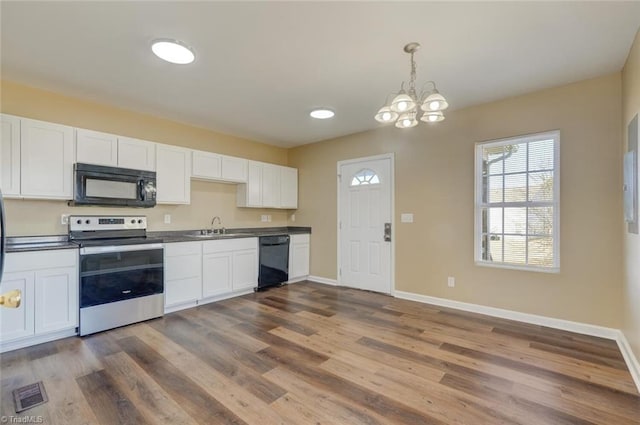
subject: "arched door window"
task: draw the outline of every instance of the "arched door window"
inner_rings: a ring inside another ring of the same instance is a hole
[[[373,170],[369,169],[362,169],[353,176],[351,181],[350,186],[371,185],[380,184],[380,180],[377,174]]]

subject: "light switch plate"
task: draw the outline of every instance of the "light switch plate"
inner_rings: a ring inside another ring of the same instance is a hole
[[[171,222],[171,215],[169,214],[165,214],[164,217],[164,223],[166,224],[170,224]]]
[[[401,216],[401,222],[404,223],[413,223],[414,219],[413,213],[402,213]]]

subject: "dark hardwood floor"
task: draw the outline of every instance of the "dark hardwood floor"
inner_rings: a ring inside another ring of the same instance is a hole
[[[520,424],[561,425],[592,424],[613,425],[640,424],[640,397],[615,342],[547,328],[406,301],[378,294],[304,282],[182,311],[154,320],[82,338],[69,338],[1,355],[1,416],[41,416],[44,424],[345,424]],[[44,381],[50,402],[16,415],[11,390],[39,380]]]

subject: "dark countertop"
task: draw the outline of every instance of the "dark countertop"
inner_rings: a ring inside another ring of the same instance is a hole
[[[211,234],[204,236],[199,236],[200,230],[188,230],[166,231],[147,232],[148,237],[160,238],[166,243],[200,241],[255,237],[286,234],[311,234],[311,227],[285,226],[282,227],[248,228],[226,229],[226,234]],[[6,253],[64,249],[78,249],[78,245],[68,241],[68,235],[55,235],[53,236],[43,236],[7,237]]]
[[[69,249],[78,249],[78,245],[68,241],[68,235],[57,235],[55,236],[38,236],[16,237],[7,237],[6,252],[10,253],[15,252],[37,251],[44,250]]]
[[[214,234],[200,235],[200,230],[187,230],[156,232],[149,232],[146,234],[150,237],[160,238],[166,243],[199,241],[214,240],[255,237],[286,234],[290,235],[295,234],[311,234],[311,227],[287,226],[281,227],[245,228],[226,229],[226,234]]]

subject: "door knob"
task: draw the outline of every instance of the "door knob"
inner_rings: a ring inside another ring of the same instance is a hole
[[[0,296],[0,305],[9,308],[18,308],[21,303],[21,290],[13,290],[1,295]]]

